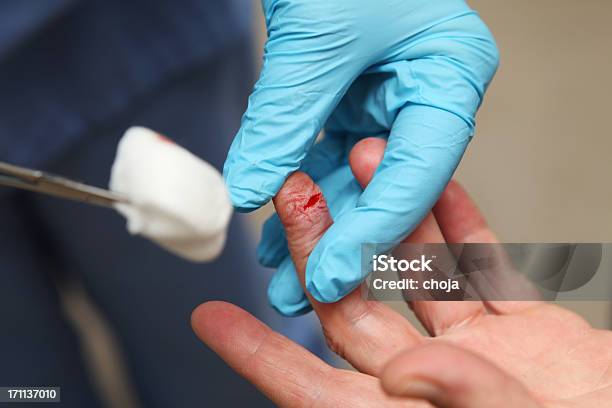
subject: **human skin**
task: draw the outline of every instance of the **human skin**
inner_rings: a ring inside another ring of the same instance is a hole
[[[282,407],[366,407],[379,406],[471,408],[500,407],[606,407],[612,400],[612,332],[593,329],[578,315],[557,306],[541,302],[413,302],[410,307],[431,336],[423,336],[403,317],[382,303],[362,299],[358,289],[340,301],[332,304],[319,303],[310,297],[330,347],[355,367],[358,372],[331,367],[298,345],[269,328],[242,309],[224,302],[206,302],[193,312],[192,325],[197,335],[235,370],[256,386],[274,402]],[[332,222],[325,200],[317,186],[304,173],[294,173],[273,201],[286,230],[291,254],[303,284],[306,260],[319,239]],[[457,182],[451,182],[430,214],[406,241],[418,243],[498,242],[477,208]],[[366,139],[355,147],[350,156],[353,172],[362,186],[366,185],[383,155],[385,141],[378,139]]]

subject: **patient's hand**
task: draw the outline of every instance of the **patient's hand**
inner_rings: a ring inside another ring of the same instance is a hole
[[[381,303],[363,300],[357,290],[336,304],[324,304],[311,300],[331,348],[353,365],[359,372],[333,368],[288,339],[274,332],[242,309],[224,302],[208,302],[196,308],[191,319],[196,334],[241,375],[253,383],[275,403],[284,407],[328,407],[429,406],[461,408],[518,407],[608,407],[612,398],[612,332],[594,330],[580,317],[562,308],[538,302],[415,302],[410,306],[432,337],[424,337],[400,315]],[[273,202],[285,226],[291,254],[303,284],[307,258],[319,238],[332,223],[325,200],[317,186],[304,173],[295,173],[288,180]],[[453,182],[446,189],[433,211],[407,241],[413,242],[495,242],[495,238],[475,206],[462,188]],[[384,152],[384,140],[367,139],[356,146],[351,155],[353,172],[362,185],[366,185]]]

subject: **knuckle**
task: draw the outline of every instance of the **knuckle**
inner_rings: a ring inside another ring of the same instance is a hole
[[[487,26],[477,15],[472,14],[462,18],[459,21],[448,23],[452,25],[447,27],[443,24],[437,29],[443,32],[456,30],[452,36],[433,37],[429,46],[431,54],[427,60],[436,65],[447,76],[470,86],[481,98],[498,69],[500,62],[500,52],[493,35]]]
[[[464,50],[466,62],[468,67],[472,72],[475,78],[480,80],[482,86],[486,87],[495,74],[499,66],[500,60],[500,54],[498,46],[491,32],[482,20],[478,19],[467,39]]]

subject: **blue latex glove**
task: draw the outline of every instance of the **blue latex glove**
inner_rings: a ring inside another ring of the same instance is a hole
[[[262,0],[268,32],[261,75],[249,100],[249,105],[225,163],[224,172],[232,200],[238,210],[249,211],[264,205],[276,194],[289,174],[299,169],[306,171],[320,184],[331,208],[335,223],[325,234],[309,258],[306,273],[306,287],[316,299],[323,302],[336,301],[357,287],[362,280],[360,246],[367,242],[397,244],[415,228],[433,205],[454,172],[474,131],[476,112],[498,65],[498,52],[491,34],[475,12],[460,0]],[[258,252],[263,265],[280,268],[271,283],[269,294],[272,305],[283,314],[294,315],[307,311],[308,304],[295,276],[280,223],[273,217],[266,225]],[[359,138],[376,135],[389,138],[384,158],[366,190],[362,192],[353,179],[347,164],[347,152]],[[326,136],[321,143],[315,144],[316,136],[324,126]]]

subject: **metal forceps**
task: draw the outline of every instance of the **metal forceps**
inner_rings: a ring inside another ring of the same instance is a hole
[[[128,202],[126,198],[114,192],[88,185],[66,178],[58,176],[37,170],[21,167],[0,161],[0,186],[5,186],[28,190],[53,196],[105,207],[114,207],[115,204]]]

